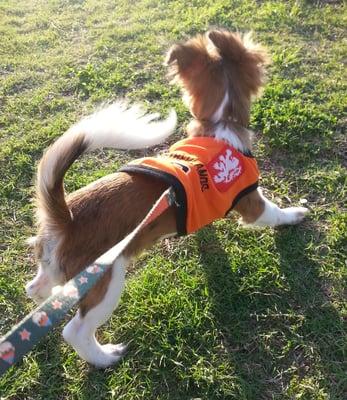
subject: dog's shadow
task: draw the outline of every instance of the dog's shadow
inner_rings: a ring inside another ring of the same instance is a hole
[[[260,286],[258,290],[244,285],[245,279],[252,279],[241,268],[236,272],[231,270],[231,258],[220,243],[214,227],[210,226],[196,235],[201,255],[201,262],[205,272],[214,315],[223,339],[224,345],[235,371],[242,395],[250,399],[282,394],[284,389],[294,377],[299,382],[307,377],[322,376],[320,385],[325,385],[324,390],[331,396],[336,389],[333,372],[335,363],[340,365],[345,361],[342,349],[345,338],[343,321],[336,311],[330,299],[326,283],[319,275],[319,265],[306,255],[307,244],[323,240],[315,228],[307,229],[303,226],[278,228],[274,231],[273,244],[273,257],[278,264],[278,272],[281,276],[282,287],[267,281],[265,290]],[[234,245],[245,251],[241,242]],[[258,261],[254,259],[255,269]]]

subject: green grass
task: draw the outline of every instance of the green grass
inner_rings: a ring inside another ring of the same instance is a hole
[[[341,1],[296,1],[196,0],[192,1],[56,0],[17,1],[3,0],[0,4],[0,313],[0,331],[4,333],[34,306],[24,295],[24,284],[34,273],[33,261],[24,243],[25,238],[34,233],[32,195],[36,165],[44,149],[74,121],[103,101],[124,96],[147,103],[149,108],[165,113],[174,106],[179,115],[179,127],[172,141],[182,136],[189,116],[181,102],[178,89],[168,84],[162,63],[165,52],[171,44],[215,25],[242,31],[254,29],[257,38],[269,48],[273,61],[264,95],[253,107],[251,127],[257,132],[256,154],[262,171],[262,180],[271,198],[281,205],[296,204],[304,197],[313,211],[301,226],[251,231],[239,228],[234,219],[220,221],[189,237],[162,243],[142,256],[132,268],[120,307],[99,334],[102,341],[129,342],[129,353],[116,367],[103,371],[95,370],[79,359],[61,339],[61,327],[57,328],[18,365],[0,379],[0,400],[30,399],[205,400],[226,399],[249,400],[268,399],[341,400],[347,397],[346,216],[346,144],[344,110],[346,106],[345,43],[346,10]],[[66,177],[67,189],[71,191],[115,170],[124,162],[143,152],[100,151],[77,162]]]

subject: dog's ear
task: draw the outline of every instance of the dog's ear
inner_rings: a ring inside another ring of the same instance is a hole
[[[211,42],[217,49],[221,49],[222,47],[221,45],[224,38],[224,35],[222,31],[218,30],[210,30],[206,32],[206,34],[207,40]]]
[[[184,43],[175,45],[171,47],[167,54],[166,60],[169,70],[169,75],[172,79],[172,83],[177,83],[183,88],[184,94],[184,99],[194,117],[200,119],[208,119],[218,107],[222,100],[225,94],[226,80],[220,61],[220,55],[213,43],[209,41],[205,35],[198,35]]]
[[[186,43],[173,45],[169,50],[166,56],[165,63],[164,63],[168,68],[168,72],[172,83],[179,83],[185,85],[189,83],[190,85],[193,76],[197,75],[203,66],[203,53],[201,48],[193,41],[189,41]]]
[[[218,35],[219,31],[215,30],[211,31],[208,31],[205,36],[206,38],[206,50],[212,62],[213,61],[219,61],[223,58],[221,54],[220,49],[217,44],[219,40],[215,40],[215,36]]]
[[[199,68],[199,66],[203,66],[220,60],[221,58],[220,54],[217,48],[208,36],[199,35],[183,44],[177,44],[171,47],[168,52],[166,57],[165,64],[168,66],[176,66],[179,72],[183,72],[192,66],[195,68]]]
[[[247,126],[249,122],[249,116],[251,100],[253,96],[258,96],[261,92],[261,88],[265,82],[265,66],[269,60],[265,49],[259,44],[253,42],[251,32],[244,35],[217,29],[206,32],[206,40],[214,45],[222,58],[224,70],[228,78],[228,82],[231,107],[229,112],[233,119],[243,126]]]
[[[177,62],[180,46],[181,45],[173,45],[168,51],[165,58],[164,65],[168,66],[175,62]]]
[[[171,47],[167,53],[164,64],[170,67],[176,67],[180,73],[185,70],[190,66],[194,59],[194,52],[192,48],[183,44],[176,44]]]
[[[253,41],[252,32],[249,32],[241,36],[240,34],[221,30],[211,30],[206,33],[207,38],[216,48],[221,55],[223,57],[232,62],[247,64],[252,63],[260,66],[264,66],[270,63],[269,57],[264,47]]]
[[[233,43],[233,36],[230,32],[219,30],[211,30],[206,33],[206,37],[209,44],[210,49],[214,48],[215,53],[218,53],[221,58],[229,56],[234,53],[237,55],[236,49],[231,48]]]

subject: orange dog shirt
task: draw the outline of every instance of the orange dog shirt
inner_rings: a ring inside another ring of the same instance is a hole
[[[148,157],[135,160],[120,170],[130,173],[143,173],[165,181],[175,189],[177,208],[177,231],[180,236],[191,233],[219,218],[223,218],[237,203],[243,196],[257,188],[258,184],[259,173],[256,162],[252,155],[243,154],[225,142],[217,140],[211,137],[194,137],[179,141],[170,147],[167,152],[156,157]]]

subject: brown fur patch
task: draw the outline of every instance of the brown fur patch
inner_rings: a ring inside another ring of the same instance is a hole
[[[234,210],[241,214],[243,221],[248,224],[254,223],[262,214],[265,208],[265,203],[256,189],[250,193],[241,198],[237,204],[234,208]]]
[[[70,210],[66,204],[63,183],[63,179],[66,172],[75,160],[86,150],[87,146],[83,135],[73,136],[72,134],[70,140],[60,141],[55,142],[46,152],[40,161],[38,169],[37,196],[36,200],[39,213],[39,220],[44,218],[46,226],[54,227],[55,230],[63,230],[65,225],[71,222]],[[44,178],[47,169],[51,170],[48,172],[52,174],[52,178],[48,183]],[[58,155],[53,165],[47,160],[52,157],[52,153]]]
[[[61,243],[57,252],[57,256],[66,279],[69,280],[84,268],[121,240],[139,224],[159,197],[167,187],[163,182],[141,175],[130,175],[126,173],[115,173],[99,180],[71,194],[66,200],[73,216],[72,222],[63,234]],[[125,256],[131,257],[151,245],[162,236],[176,231],[176,222],[174,210],[170,209],[152,224],[147,227],[131,245]],[[82,301],[80,307],[83,315],[102,300],[106,292],[112,273],[107,273]]]

